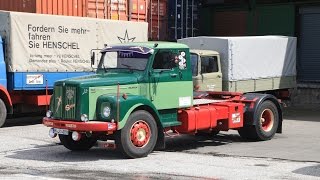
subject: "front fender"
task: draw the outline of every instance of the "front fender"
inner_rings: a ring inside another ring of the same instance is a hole
[[[246,100],[253,101],[250,103],[245,103],[245,107],[244,118],[245,119],[244,124],[249,125],[256,125],[256,122],[253,120],[258,116],[256,111],[260,104],[267,100],[269,100],[273,102],[276,106],[278,110],[279,118],[279,125],[277,131],[277,133],[281,133],[282,131],[282,123],[283,119],[282,108],[280,104],[276,98],[272,95],[268,94],[250,93],[248,93],[243,95],[245,101]]]
[[[127,97],[125,98],[121,96],[118,98],[117,96],[103,95],[98,98],[97,102],[96,117],[99,119],[103,119],[107,121],[111,121],[112,119],[118,122],[118,130],[123,128],[128,120],[129,116],[133,111],[141,106],[147,106],[155,113],[152,113],[158,117],[154,117],[155,119],[159,119],[159,114],[156,108],[151,101],[144,97],[145,96],[133,95],[127,94]],[[102,110],[104,106],[109,105],[111,108],[111,114],[109,118],[103,118],[102,114]],[[117,102],[119,98],[119,107],[118,109],[118,104]]]

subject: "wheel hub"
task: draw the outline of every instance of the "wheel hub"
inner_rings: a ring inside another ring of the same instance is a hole
[[[274,115],[272,111],[272,110],[269,109],[265,109],[262,113],[260,117],[260,121],[262,129],[266,132],[268,132],[272,130],[274,123]]]
[[[150,138],[150,128],[148,124],[145,121],[141,120],[134,123],[131,129],[131,142],[132,142],[134,146],[139,147],[144,147],[149,142]]]

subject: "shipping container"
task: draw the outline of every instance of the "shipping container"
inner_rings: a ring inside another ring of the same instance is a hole
[[[206,17],[202,19],[201,26],[201,31],[208,35],[219,36],[237,36],[260,35],[274,35],[295,36],[295,8],[293,4],[283,4],[281,5],[257,5],[254,9],[250,9],[247,7],[229,6],[231,7],[207,7],[205,12]],[[207,29],[212,29],[210,34]],[[213,28],[208,27],[211,23]]]
[[[248,24],[247,23],[248,15],[248,11],[218,11],[214,13],[214,14],[212,23],[208,22],[208,25],[213,24],[213,34],[211,35],[220,36],[242,36],[247,35],[247,28]]]
[[[0,10],[24,12],[43,14],[60,15],[69,16],[90,17],[94,18],[132,21],[147,22],[149,23],[149,40],[167,40],[168,34],[167,0],[22,0],[0,0]]]
[[[147,16],[148,0],[129,0],[129,21],[147,21]]]
[[[152,40],[167,40],[168,38],[168,25],[167,6],[167,1],[165,0],[150,0],[149,5],[149,11],[148,15],[149,15],[148,19],[149,27],[149,39]]]
[[[169,21],[168,19],[169,27],[169,36],[170,40],[174,40],[187,37],[193,37],[198,35],[199,29],[199,0],[170,0],[168,6]]]
[[[128,2],[129,0],[22,0],[0,0],[0,10],[24,12],[43,14],[59,15],[70,16],[89,17],[105,19],[128,20]],[[137,1],[146,3],[146,0],[135,0],[136,2],[133,1],[133,4],[137,5]],[[138,12],[142,14],[144,13]]]
[[[269,5],[257,6],[256,11],[256,20],[255,27],[256,33],[255,31],[254,35],[275,35],[294,36],[295,34],[295,8],[293,4],[290,4],[286,5]]]

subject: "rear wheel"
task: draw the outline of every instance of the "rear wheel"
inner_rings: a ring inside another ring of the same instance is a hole
[[[272,139],[276,132],[279,124],[279,115],[278,110],[274,103],[272,101],[266,100],[268,101],[265,101],[260,105],[256,111],[256,117],[254,117],[255,125],[253,126],[246,126],[238,130],[239,133],[241,137],[248,139],[257,140],[268,140]]]
[[[126,124],[124,128],[117,132],[115,139],[117,148],[126,156],[130,158],[138,158],[147,156],[148,154],[152,152],[156,144],[158,133],[157,125],[153,116],[149,113],[143,110],[138,111],[134,112],[130,115]]]
[[[68,134],[70,135],[59,135],[59,138],[62,144],[68,149],[74,151],[83,151],[88,150],[92,147],[94,146],[97,141],[98,140],[92,137],[83,136],[79,141],[74,141],[72,138],[71,133]]]
[[[6,120],[7,112],[7,110],[5,104],[1,98],[0,101],[0,126],[1,128],[4,124]]]

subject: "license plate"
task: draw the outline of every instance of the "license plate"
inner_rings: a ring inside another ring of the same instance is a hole
[[[69,134],[69,131],[65,129],[61,129],[55,128],[54,131],[56,134],[67,135]]]

